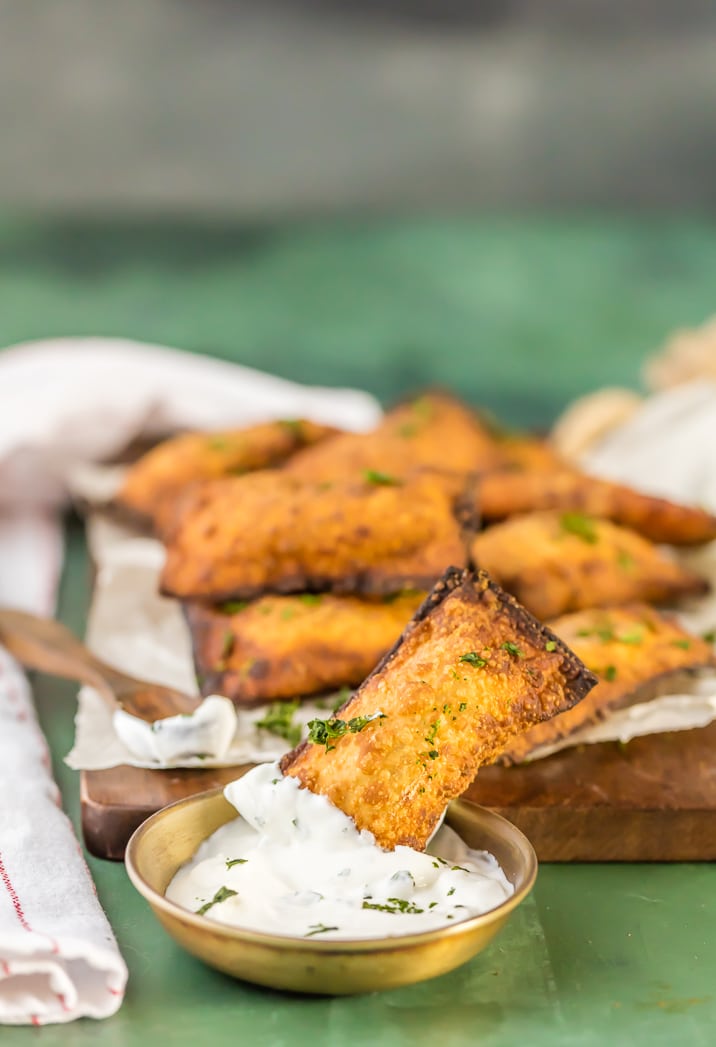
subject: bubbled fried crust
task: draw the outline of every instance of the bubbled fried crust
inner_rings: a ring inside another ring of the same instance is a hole
[[[282,759],[282,771],[298,778],[304,787],[325,795],[364,829],[371,830],[380,846],[390,849],[402,844],[423,850],[449,801],[466,789],[480,766],[494,761],[517,733],[572,706],[586,695],[597,680],[568,648],[485,575],[452,568],[432,591],[395,646],[337,715],[344,720],[382,712],[385,718],[373,720],[360,733],[348,733],[333,742],[334,749],[306,742]]]
[[[390,410],[375,430],[362,434],[343,434],[319,446],[308,448],[294,456],[283,468],[294,476],[313,481],[325,481],[337,479],[361,479],[365,470],[375,470],[397,477],[404,477],[417,469],[434,469],[465,473],[495,466],[503,461],[499,444],[471,409],[456,398],[444,393],[430,392]]]
[[[226,613],[212,606],[186,603],[184,607],[192,638],[195,664],[203,694],[221,694],[244,706],[276,699],[289,699],[358,685],[394,643],[426,595],[419,592],[402,594],[385,600],[323,594],[301,594],[293,596],[266,596]]]
[[[164,531],[170,523],[176,501],[188,487],[200,481],[248,472],[282,463],[299,449],[315,444],[338,433],[337,429],[305,420],[269,422],[239,429],[210,432],[187,432],[161,442],[130,467],[115,501],[119,509],[150,521],[158,532]]]
[[[615,606],[635,601],[669,603],[683,596],[704,593],[709,584],[700,576],[676,563],[655,546],[634,532],[602,519],[574,517],[556,512],[546,511],[512,518],[489,528],[475,537],[470,548],[476,566],[486,570],[536,616],[543,620],[588,607]]]
[[[643,494],[625,486],[593,478],[574,470],[564,468],[551,472],[515,473],[501,470],[484,475],[480,478],[477,494],[480,513],[488,521],[503,519],[518,514],[542,510],[576,511],[607,519],[630,528],[651,541],[682,546],[695,545],[716,539],[716,517],[702,509],[680,505],[667,500]]]
[[[460,527],[453,514],[451,496],[440,481],[428,473],[396,485],[367,482],[304,483],[281,471],[269,471],[213,483],[207,493],[187,508],[167,543],[167,558],[160,581],[164,594],[215,602],[233,598],[250,599],[268,592],[332,591],[347,594],[386,594],[408,588],[429,589],[450,563],[466,563],[466,547]]]
[[[675,619],[642,604],[606,610],[590,609],[556,619],[548,624],[599,678],[599,683],[581,703],[548,721],[535,726],[516,738],[499,760],[504,763],[519,763],[529,758],[539,749],[569,736],[579,729],[602,719],[612,711],[649,698],[678,675],[716,665],[712,645],[683,629]]]

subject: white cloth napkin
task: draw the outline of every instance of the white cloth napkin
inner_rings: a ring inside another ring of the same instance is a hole
[[[239,367],[162,348],[113,339],[84,338],[37,342],[0,352],[0,604],[48,615],[53,612],[62,556],[62,535],[59,510],[67,496],[69,476],[78,465],[107,457],[137,437],[177,427],[221,427],[277,418],[305,417],[350,429],[369,429],[381,415],[378,403],[364,392],[309,388]],[[77,840],[61,808],[45,741],[38,727],[26,678],[6,652],[0,648],[0,1022],[14,1024],[65,1022],[81,1016],[105,1017],[115,1012],[123,999],[127,971],[97,897]]]
[[[102,1018],[115,1012],[122,1001],[128,973],[111,930],[97,900],[93,884],[72,827],[61,808],[59,791],[52,777],[48,748],[37,722],[27,680],[13,659],[0,647],[0,1022],[14,1024],[64,1022],[83,1016]],[[48,513],[7,510],[0,512],[0,600],[39,614],[52,614],[62,554],[62,532]]]

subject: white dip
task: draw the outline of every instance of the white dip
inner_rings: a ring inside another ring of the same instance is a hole
[[[135,757],[148,761],[171,765],[175,760],[199,756],[206,758],[221,759],[227,754],[236,730],[237,719],[235,707],[229,699],[219,696],[209,696],[201,702],[193,713],[176,715],[149,723],[119,709],[113,715],[113,725],[119,738]]]
[[[513,888],[492,855],[470,850],[450,828],[443,826],[431,841],[429,854],[401,846],[389,852],[377,846],[371,833],[357,830],[352,820],[323,797],[300,787],[296,778],[282,776],[277,764],[261,764],[225,788],[225,795],[242,816],[221,827],[201,845],[195,856],[177,872],[167,889],[166,897],[193,913],[203,909],[207,919],[252,930],[297,937],[344,939],[383,937],[417,933],[444,926],[490,911],[511,896]]]

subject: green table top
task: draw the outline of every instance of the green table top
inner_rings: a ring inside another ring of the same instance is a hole
[[[105,223],[5,224],[0,264],[0,342],[78,332],[128,335],[221,355],[307,381],[359,384],[386,398],[431,380],[453,386],[475,402],[486,402],[510,421],[545,425],[568,397],[603,383],[635,382],[640,360],[674,326],[702,321],[713,307],[716,237],[696,222],[457,220],[249,231],[141,224],[132,229]],[[173,1044],[342,1045],[563,1045],[713,1043],[716,1023],[716,870],[710,865],[620,865],[542,866],[534,893],[486,952],[453,974],[403,990],[348,999],[300,999],[231,981],[183,953],[161,930],[127,880],[123,866],[89,859],[89,866],[131,972],[127,997],[119,1013],[100,1025],[88,1020],[41,1029],[3,1029],[3,1047],[14,1047],[38,1035],[47,1046],[92,1043],[99,1033],[105,1045]],[[41,677],[35,691],[67,810],[78,823],[78,777],[61,763],[71,741],[75,687]],[[89,569],[80,528],[73,524],[59,614],[73,629],[82,630],[89,592]]]

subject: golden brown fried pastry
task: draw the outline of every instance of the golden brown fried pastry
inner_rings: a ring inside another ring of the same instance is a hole
[[[392,477],[401,478],[420,468],[444,470],[463,474],[500,464],[503,460],[498,443],[472,410],[457,399],[445,393],[432,392],[390,410],[376,429],[366,434],[343,434],[319,446],[308,448],[294,456],[285,467],[286,471],[297,477],[313,481],[328,481],[336,479],[361,479],[370,471]]]
[[[546,620],[574,610],[590,607],[615,606],[635,601],[667,603],[687,595],[708,591],[708,584],[703,578],[673,561],[663,552],[636,533],[608,521],[578,514],[546,511],[515,517],[487,529],[473,540],[471,549],[474,562],[489,573],[540,619]]]
[[[290,420],[264,423],[241,429],[216,432],[188,432],[162,442],[138,460],[129,470],[115,502],[119,508],[151,521],[158,531],[165,530],[174,513],[177,496],[197,481],[244,473],[281,463],[300,448],[315,444],[339,432],[333,428],[304,420]]]
[[[500,437],[498,443],[501,461],[501,468],[515,475],[521,476],[527,473],[543,473],[554,470],[564,468],[564,462],[556,450],[545,440],[525,434],[505,434]]]
[[[197,497],[183,515],[168,542],[166,563],[161,578],[161,590],[169,595],[215,602],[233,598],[250,599],[268,592],[332,591],[345,594],[381,595],[409,588],[428,590],[449,564],[465,564],[467,551],[460,528],[452,512],[452,501],[443,484],[432,475],[422,475],[398,484],[376,478],[372,481],[341,481],[307,484],[281,471],[268,471],[209,484],[203,497]]]
[[[305,742],[282,759],[282,769],[312,791],[324,794],[387,849],[401,844],[423,849],[448,803],[468,786],[480,766],[494,761],[518,732],[577,703],[597,681],[576,656],[558,639],[482,573],[449,570],[410,623],[401,639],[336,716],[350,725],[348,731],[323,745]],[[357,726],[380,713],[353,734],[350,721]]]
[[[549,626],[599,678],[599,683],[582,702],[550,720],[531,728],[515,739],[499,762],[516,763],[528,758],[540,747],[552,744],[585,726],[604,718],[609,712],[653,696],[675,676],[716,664],[712,645],[682,629],[674,619],[642,604],[606,610],[590,609],[553,620]]]
[[[577,471],[563,468],[558,471],[520,473],[497,471],[479,477],[478,501],[481,514],[486,521],[500,520],[517,514],[550,509],[582,513],[611,520],[635,531],[654,542],[678,545],[695,545],[716,539],[716,517],[701,509],[679,505],[666,500],[640,493],[628,487],[587,476]]]
[[[409,593],[373,600],[327,594],[300,594],[292,596],[267,596],[246,604],[236,603],[215,607],[193,603],[184,605],[192,636],[195,663],[203,694],[222,694],[241,705],[315,694],[358,685],[394,643],[424,598],[425,592]]]

